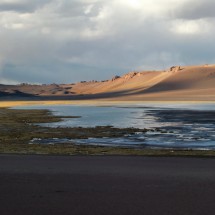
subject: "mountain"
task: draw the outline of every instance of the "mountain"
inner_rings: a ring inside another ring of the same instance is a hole
[[[181,101],[215,101],[215,65],[203,65],[201,66],[176,66],[164,71],[153,71],[131,72],[120,77],[116,76],[109,80],[103,81],[93,81],[87,82],[83,81],[75,84],[67,84],[35,85],[24,84],[18,85],[0,85],[0,99],[4,98],[5,95],[9,99],[12,95],[29,99],[29,94],[35,97],[34,99],[97,99],[120,100],[137,100],[142,101],[147,100],[154,101],[152,100]]]

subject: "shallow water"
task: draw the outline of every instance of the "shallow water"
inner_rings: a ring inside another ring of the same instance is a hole
[[[126,127],[147,128],[161,128],[163,132],[155,132],[137,133],[133,135],[127,135],[121,138],[93,138],[77,140],[61,140],[57,139],[51,140],[32,140],[32,143],[40,143],[51,144],[63,142],[74,142],[78,144],[85,144],[109,146],[136,147],[167,148],[205,149],[203,150],[215,149],[215,104],[158,104],[142,105],[101,107],[91,106],[76,106],[72,105],[56,106],[42,106],[22,107],[20,108],[43,109],[50,109],[55,115],[64,115],[81,116],[81,118],[66,119],[62,122],[45,124],[42,125],[56,127],[60,126],[67,127],[75,127],[79,126],[84,127],[107,126],[107,125],[124,128]]]

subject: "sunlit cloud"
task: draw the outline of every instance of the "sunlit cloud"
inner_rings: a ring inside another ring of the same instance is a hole
[[[208,21],[206,20],[177,20],[173,22],[172,31],[177,34],[192,34],[190,35],[199,34],[204,34],[209,32],[211,27],[212,27]]]

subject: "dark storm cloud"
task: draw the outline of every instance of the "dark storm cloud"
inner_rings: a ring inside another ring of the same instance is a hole
[[[41,7],[47,3],[51,1],[52,0],[36,0],[28,1],[22,0],[24,1],[18,1],[0,2],[0,12],[8,11],[12,11],[16,12],[21,13],[33,12],[34,11],[40,7]]]
[[[215,62],[214,26],[215,20],[212,16],[212,1],[198,1],[194,4],[193,0],[139,0],[134,1],[126,0],[53,0],[34,0],[30,1],[10,0],[10,8],[4,13],[0,13],[0,56],[0,80],[38,83],[69,83],[84,80],[101,80],[110,78],[115,75],[119,75],[132,70],[153,69],[165,69],[173,65],[202,64]],[[0,2],[0,8],[4,5]]]
[[[175,14],[177,18],[188,19],[199,19],[210,18],[215,17],[215,11],[214,13],[215,5],[215,1],[213,0],[193,0],[185,2],[181,7],[180,7],[176,9]]]

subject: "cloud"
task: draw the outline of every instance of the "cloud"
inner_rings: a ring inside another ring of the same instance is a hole
[[[199,20],[174,20],[173,22],[172,29],[171,29],[173,33],[179,34],[196,35],[204,34],[209,33],[211,28],[213,27],[209,21],[207,20],[197,19]]]
[[[44,6],[46,4],[52,0],[34,0],[30,1],[26,0],[2,0],[0,3],[0,11],[4,12],[7,11],[12,11],[20,13],[25,12],[32,12],[39,8]]]
[[[214,10],[215,6],[215,4],[214,0],[197,0],[199,1],[194,0],[190,0],[183,3],[175,12],[176,17],[182,19],[187,19],[192,20],[197,19],[214,18],[215,16]]]
[[[112,0],[108,1],[104,0],[34,0],[30,1],[24,0],[7,0],[0,3],[0,46],[0,79],[23,82],[41,83],[64,82],[69,83],[82,80],[103,79],[109,78],[116,74],[120,75],[131,70],[140,69],[162,69],[179,64],[191,64],[214,63],[215,47],[213,40],[215,19],[211,14],[212,1],[198,1],[194,4],[193,0]],[[206,2],[202,10],[201,4]]]

